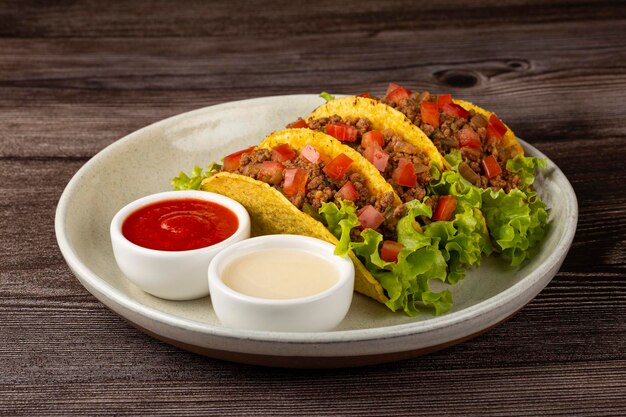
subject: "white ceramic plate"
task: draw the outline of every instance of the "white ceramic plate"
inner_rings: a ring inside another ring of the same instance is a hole
[[[281,129],[289,122],[307,114],[324,101],[312,94],[261,98],[228,103],[201,109],[166,119],[135,132],[107,147],[84,165],[69,182],[58,204],[55,225],[58,244],[69,266],[85,288],[109,308],[148,334],[183,348],[222,359],[267,365],[303,367],[327,367],[360,365],[412,357],[460,342],[485,331],[509,317],[536,296],[558,271],[572,242],[577,222],[577,202],[572,188],[565,176],[551,161],[537,178],[536,187],[550,209],[550,225],[538,255],[520,267],[512,268],[496,257],[485,259],[481,267],[469,271],[465,279],[453,288],[454,307],[448,314],[437,317],[424,313],[414,318],[390,311],[384,306],[357,294],[347,316],[336,331],[321,333],[282,333],[233,330],[222,326],[214,314],[209,297],[193,301],[167,301],[145,294],[124,278],[114,261],[108,230],[109,224],[116,211],[129,202],[142,196],[171,189],[170,180],[182,170],[189,172],[194,165],[205,166],[229,153],[260,142],[270,132]],[[521,141],[528,154],[545,158],[538,150]]]

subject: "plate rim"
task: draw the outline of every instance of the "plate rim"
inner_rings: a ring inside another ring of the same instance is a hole
[[[111,153],[149,131],[174,122],[179,119],[202,113],[209,109],[216,111],[222,107],[237,106],[258,101],[267,101],[288,99],[310,99],[318,96],[313,94],[296,94],[291,95],[268,96],[227,102],[200,108],[165,118],[134,131],[110,144],[98,152],[83,165],[70,179],[59,199],[55,214],[55,232],[58,245],[65,260],[72,271],[86,289],[110,309],[114,310],[96,294],[91,291],[91,286],[104,297],[123,308],[162,324],[204,335],[230,339],[303,344],[333,344],[390,339],[422,334],[459,326],[466,322],[494,311],[509,303],[520,293],[525,293],[535,286],[540,285],[532,292],[529,302],[549,283],[558,270],[570,247],[575,234],[578,218],[578,207],[576,195],[570,182],[557,165],[544,154],[531,145],[520,139],[521,144],[525,150],[537,157],[544,158],[548,161],[548,168],[553,170],[562,177],[566,185],[565,193],[573,199],[574,203],[567,221],[567,229],[557,244],[558,249],[549,254],[542,264],[544,271],[555,269],[554,274],[546,278],[540,269],[535,269],[518,282],[489,298],[459,311],[421,321],[364,329],[353,329],[312,333],[284,332],[267,332],[251,330],[241,330],[217,326],[188,319],[147,306],[119,291],[84,265],[70,244],[65,231],[65,221],[70,198],[85,173]]]

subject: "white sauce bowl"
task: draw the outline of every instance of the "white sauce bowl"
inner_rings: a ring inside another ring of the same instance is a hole
[[[208,269],[208,279],[212,304],[218,319],[226,326],[239,329],[294,332],[315,332],[331,330],[343,320],[351,304],[354,286],[354,265],[348,257],[340,257],[333,254],[335,247],[330,243],[310,237],[294,235],[268,235],[252,238],[232,245],[215,256]],[[223,280],[224,271],[237,260],[257,252],[273,249],[301,251],[316,255],[333,266],[338,271],[338,280],[329,288],[319,293],[301,298],[279,299],[260,298],[244,294],[234,290],[225,284]]]
[[[209,294],[206,272],[213,257],[225,248],[250,236],[250,218],[245,208],[236,201],[222,195],[203,191],[188,190],[164,192],[147,196],[134,201],[122,208],[114,217],[110,226],[110,233],[115,259],[120,269],[129,280],[145,292],[164,299],[173,300],[188,300],[203,297]],[[131,213],[145,206],[158,202],[179,199],[199,199],[219,204],[229,209],[236,215],[239,224],[235,232],[226,239],[213,245],[197,249],[180,251],[165,251],[146,248],[132,243],[122,233],[122,225]]]

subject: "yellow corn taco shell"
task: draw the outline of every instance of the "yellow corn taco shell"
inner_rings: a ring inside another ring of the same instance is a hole
[[[312,145],[322,154],[332,159],[343,153],[351,159],[356,170],[362,174],[366,180],[366,185],[371,194],[379,196],[390,191],[394,194],[395,201],[395,205],[399,205],[403,203],[395,193],[391,185],[382,177],[377,169],[358,152],[329,135],[309,129],[286,129],[271,134],[267,137],[259,144],[258,148],[270,150],[276,146],[283,143],[288,143],[291,147],[299,152],[308,144]]]
[[[337,115],[343,118],[350,117],[366,117],[371,121],[373,129],[380,130],[391,129],[402,136],[407,141],[421,149],[440,170],[449,167],[449,165],[438,151],[430,139],[401,112],[379,101],[361,97],[350,96],[332,100],[314,110],[307,118],[307,120],[329,117]]]
[[[523,155],[524,151],[517,139],[515,135],[509,127],[505,125],[508,129],[502,139],[502,143],[505,149],[508,148],[512,148],[516,150],[516,154]],[[453,102],[459,105],[467,110],[474,110],[474,112],[483,115],[488,121],[490,116],[494,113],[484,109],[469,102],[462,100],[453,99]]]
[[[220,172],[204,180],[201,185],[201,189],[225,195],[241,203],[247,210],[251,218],[251,232],[253,236],[271,234],[299,234],[318,238],[336,245],[338,241],[332,233],[321,223],[298,209],[279,191],[268,184],[246,176],[225,172]],[[286,143],[299,152],[308,144],[312,145],[324,156],[332,159],[343,153],[353,161],[352,165],[354,170],[362,174],[366,182],[366,186],[372,195],[380,196],[386,193],[393,193],[396,205],[402,204],[399,198],[374,166],[367,161],[361,154],[332,137],[323,133],[307,129],[286,129],[271,134],[262,141],[257,148],[270,150],[277,145]],[[355,290],[385,304],[388,300],[381,285],[351,251],[349,255],[355,266]]]
[[[246,176],[225,172],[220,172],[204,180],[201,185],[202,190],[218,193],[229,197],[241,203],[247,210],[251,219],[251,234],[255,236],[273,234],[295,234],[309,236],[321,239],[336,245],[338,241],[334,236],[323,224],[304,213],[295,206],[280,192],[268,184]],[[349,255],[355,266],[355,290],[382,303],[386,303],[388,299],[385,295],[382,287],[351,251]]]

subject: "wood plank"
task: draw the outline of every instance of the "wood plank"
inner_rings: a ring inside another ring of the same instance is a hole
[[[5,127],[4,139],[0,144],[0,156],[89,156],[123,135],[168,116],[215,103],[258,96],[326,91],[353,93],[368,90],[381,94],[390,80],[402,82],[416,89],[451,92],[495,110],[522,137],[533,143],[574,139],[626,137],[626,128],[621,121],[621,104],[626,86],[621,62],[626,62],[626,39],[619,34],[626,32],[626,21],[610,26],[592,22],[584,26],[585,33],[573,46],[562,34],[583,29],[576,24],[538,25],[527,38],[521,38],[516,28],[460,30],[412,32],[423,42],[407,42],[406,32],[385,32],[371,38],[363,34],[348,34],[335,41],[336,51],[328,51],[325,35],[309,35],[277,40],[260,40],[253,45],[246,38],[218,39],[191,38],[177,39],[92,39],[32,40],[0,39],[3,56],[0,68],[0,121]],[[451,87],[460,74],[475,79],[477,84],[468,87]],[[485,50],[484,38],[498,37],[498,50]],[[430,43],[437,43],[440,51],[436,57],[427,51]],[[361,54],[364,44],[370,53]]]
[[[197,2],[192,0],[172,2],[148,0],[108,4],[106,8],[96,1],[59,1],[49,4],[30,0],[17,3],[6,2],[0,9],[0,36],[23,37],[73,37],[79,35],[83,37],[183,37],[187,36],[236,37],[245,34],[252,39],[273,36],[285,37],[306,33],[327,33],[335,36],[342,33],[361,31],[372,33],[387,30],[436,29],[444,24],[448,28],[494,27],[499,28],[522,24],[550,23],[561,21],[608,21],[626,16],[624,4],[607,1],[587,2],[583,0],[546,2],[538,0],[520,2],[513,0],[489,0],[478,3],[467,0],[454,0],[443,3],[428,1],[345,2],[341,8],[332,0],[321,0],[292,7],[293,3],[285,0],[267,2],[261,7],[234,1]]]
[[[90,415],[172,415],[173,409],[178,414],[193,415],[319,415],[442,415],[514,415],[518,416],[559,415],[619,416],[625,404],[623,395],[626,377],[625,361],[610,363],[601,361],[571,364],[520,367],[511,369],[488,369],[483,372],[466,369],[421,371],[418,381],[415,376],[419,368],[418,361],[406,361],[395,367],[375,367],[349,371],[297,372],[226,366],[219,372],[209,367],[203,367],[206,372],[200,379],[171,377],[161,381],[133,381],[115,379],[103,381],[29,384],[21,383],[1,386],[4,398],[0,411],[7,411],[14,415],[41,412],[51,415],[85,414]],[[393,393],[380,393],[380,386],[394,387]],[[433,401],[428,399],[441,398],[441,393],[445,393],[446,401]],[[342,395],[331,395],[338,390]]]

